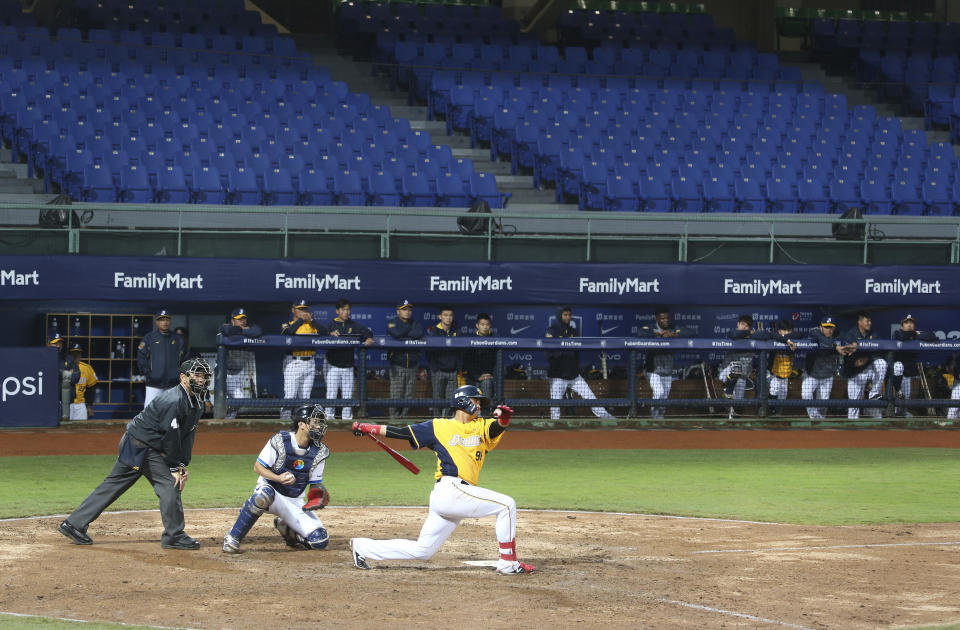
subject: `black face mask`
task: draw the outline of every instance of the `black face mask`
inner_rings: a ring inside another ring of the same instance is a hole
[[[308,438],[315,446],[319,447],[325,434],[326,428],[326,424],[321,422],[321,425],[317,427],[310,427],[308,434]]]

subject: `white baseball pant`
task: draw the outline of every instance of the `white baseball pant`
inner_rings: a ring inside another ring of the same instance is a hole
[[[673,379],[673,375],[661,375],[654,372],[647,372],[647,378],[653,393],[653,399],[665,399],[669,398]],[[651,417],[657,419],[662,419],[665,415],[666,407],[661,407],[651,406],[650,413]]]
[[[305,538],[318,528],[323,527],[323,523],[316,515],[315,511],[304,512],[302,508],[304,501],[302,497],[288,497],[276,491],[274,501],[266,511],[278,517],[292,529]],[[266,481],[262,479],[258,481],[258,485],[268,485]]]
[[[568,388],[572,389],[584,399],[589,400],[596,398],[589,386],[583,378],[579,375],[574,379],[550,378],[550,395],[551,399],[562,399]],[[591,410],[596,417],[603,418],[614,418],[604,407],[592,407]],[[560,407],[551,407],[550,411],[552,420],[558,420],[560,417]]]
[[[310,399],[314,381],[316,368],[314,357],[310,356],[307,361],[291,355],[284,358],[283,363],[284,385],[284,399]],[[290,409],[286,409],[281,412],[281,419],[289,419],[291,415]]]
[[[785,400],[788,394],[789,384],[789,378],[775,376],[771,373],[767,372],[768,389],[768,393],[771,398],[776,398],[780,400]]]
[[[245,389],[247,387],[252,387],[251,370],[245,367],[236,373],[227,373],[226,377],[227,397],[241,399],[250,397]]]
[[[417,540],[398,539],[378,540],[367,538],[356,538],[352,540],[353,550],[368,560],[413,559],[427,560],[435,554],[464,518],[477,518],[496,515],[496,536],[501,550],[496,570],[503,571],[515,568],[518,563],[514,553],[512,559],[504,558],[512,554],[501,551],[514,546],[516,533],[516,504],[513,498],[491,490],[463,483],[459,478],[443,476],[430,493],[429,512]]]
[[[829,400],[831,395],[833,383],[833,377],[817,378],[805,375],[802,381],[802,398],[805,400]],[[809,419],[825,419],[826,408],[820,407],[806,407]]]
[[[960,400],[960,380],[957,380],[951,390],[951,400]],[[958,419],[958,412],[960,412],[960,408],[956,407],[952,407],[947,409],[947,419],[953,420]]]
[[[341,398],[347,399],[352,398],[354,385],[354,374],[353,367],[339,367],[328,364],[326,370],[326,398],[331,400],[337,398],[338,389],[341,393]],[[336,407],[330,406],[325,409],[325,417],[328,421],[334,419],[336,414]],[[352,420],[352,408],[346,406],[342,408],[342,420]]]
[[[910,399],[912,391],[912,377],[903,377],[901,387],[901,391],[905,399]],[[899,361],[895,361],[893,367],[893,374],[896,376],[903,376],[904,372],[904,364]]]
[[[878,382],[876,367],[872,364],[858,374],[847,380],[847,395],[850,400],[863,399],[867,383],[871,383],[871,394],[880,392],[879,386],[875,383],[882,383],[882,376]],[[856,419],[860,417],[860,407],[852,407],[848,409],[848,419]],[[882,410],[879,408],[867,408],[867,413],[874,418],[882,418]],[[884,375],[886,371],[886,362],[880,359]]]

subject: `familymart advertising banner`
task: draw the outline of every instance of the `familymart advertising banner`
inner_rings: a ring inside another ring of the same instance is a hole
[[[649,304],[689,305],[796,304],[882,306],[900,305],[945,306],[953,304],[960,285],[960,274],[952,267],[846,266],[818,265],[797,266],[699,265],[683,264],[655,265],[544,263],[463,263],[372,261],[328,261],[69,256],[0,256],[0,299],[23,300],[50,299],[100,299],[104,300],[278,302],[304,298],[312,302],[330,302],[344,296],[356,303],[394,303],[401,299],[430,304],[454,303],[610,305]]]

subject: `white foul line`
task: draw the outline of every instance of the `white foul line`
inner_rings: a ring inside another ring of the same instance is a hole
[[[727,615],[739,618],[751,620],[799,630],[814,630],[808,627],[775,620],[737,612],[679,601],[662,598],[655,598],[656,602],[680,606],[693,609]]]
[[[113,621],[109,622],[88,620],[62,617],[52,617],[28,614],[0,611],[0,616],[9,616],[25,618],[44,619],[77,623],[93,623],[97,624],[108,623],[112,625],[123,626],[128,626],[140,628],[149,628],[161,630],[191,630],[190,628],[161,626],[145,626],[142,624],[135,624]]]
[[[960,545],[960,541],[947,541],[943,542],[924,542],[902,543],[888,543],[845,545],[821,546],[789,547],[782,547],[755,549],[702,550],[693,552],[693,554],[749,553],[781,552],[796,551],[843,549],[866,548],[901,547],[922,546],[937,546]]]

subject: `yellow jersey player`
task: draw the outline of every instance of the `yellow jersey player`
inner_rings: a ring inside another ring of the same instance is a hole
[[[300,400],[310,399],[316,373],[315,350],[307,348],[298,348],[287,353],[283,360],[284,398]],[[315,321],[310,307],[306,300],[299,300],[293,304],[291,311],[294,319],[282,325],[281,335],[326,335],[327,331],[322,325]],[[287,420],[291,419],[292,408],[284,406],[281,410],[281,419]]]
[[[76,342],[71,348],[69,352],[71,360],[75,367],[71,377],[71,384],[75,393],[69,408],[69,420],[86,420],[93,416],[93,409],[91,403],[93,398],[92,393],[98,382],[95,372],[91,365],[82,361],[83,347]],[[86,400],[89,394],[90,400]]]
[[[401,428],[364,423],[353,423],[353,432],[359,436],[366,434],[407,440],[415,448],[429,448],[437,454],[436,482],[430,496],[428,515],[417,540],[355,538],[351,540],[354,565],[360,569],[370,569],[367,560],[416,559],[426,560],[434,555],[463,519],[496,515],[496,534],[499,544],[498,573],[506,575],[532,573],[535,567],[518,561],[516,550],[516,502],[509,496],[477,486],[477,482],[487,453],[498,445],[513,413],[511,408],[501,404],[494,410],[492,418],[480,418],[481,405],[490,401],[476,386],[467,385],[457,389],[453,396],[454,418],[439,418]]]

